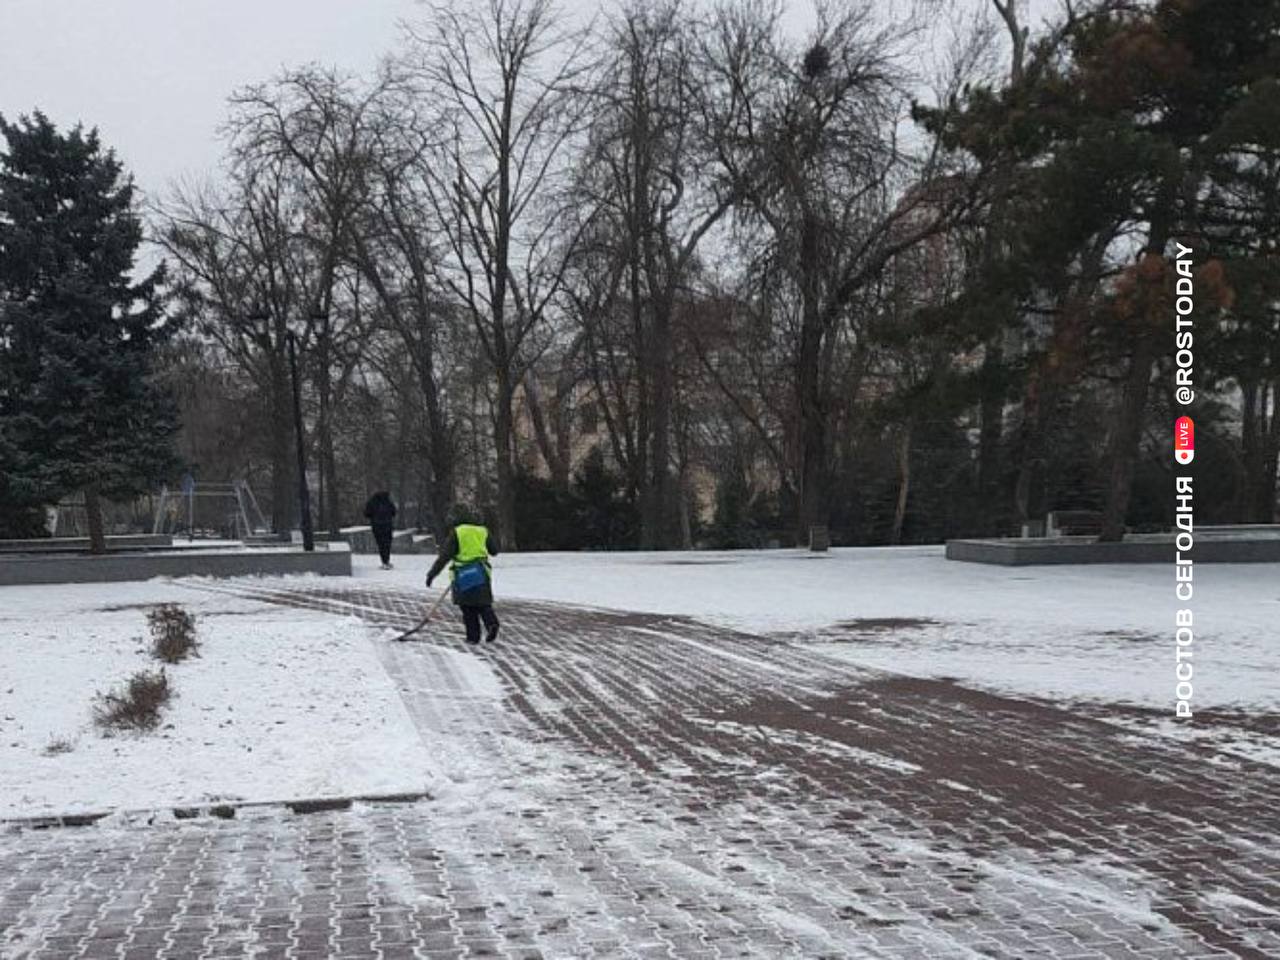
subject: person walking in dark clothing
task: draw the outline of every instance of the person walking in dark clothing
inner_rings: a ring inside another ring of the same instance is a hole
[[[373,494],[366,503],[364,514],[370,521],[372,532],[381,558],[383,571],[393,568],[390,559],[395,514],[398,512],[387,491],[378,491]]]
[[[426,579],[428,588],[446,565],[450,566],[453,601],[462,611],[468,644],[479,644],[481,621],[485,627],[485,643],[496,640],[500,624],[493,608],[491,557],[499,552],[497,542],[486,526],[480,524],[474,511],[464,505],[458,505],[449,514],[450,531]]]

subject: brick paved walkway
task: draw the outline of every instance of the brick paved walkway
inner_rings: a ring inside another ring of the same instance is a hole
[[[422,642],[378,646],[440,771],[433,800],[300,815],[268,809],[242,810],[236,819],[0,833],[0,954],[7,958],[402,957],[770,957],[1031,958],[1280,957],[1280,770],[1163,741],[1144,741],[1095,719],[947,684],[859,671],[793,643],[736,634],[677,619],[508,602],[500,644],[460,654],[460,627],[444,616]],[[423,598],[384,590],[256,582],[220,586],[246,596],[404,625],[415,620]]]

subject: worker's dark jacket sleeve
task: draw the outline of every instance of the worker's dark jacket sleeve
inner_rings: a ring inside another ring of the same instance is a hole
[[[451,531],[448,537],[442,545],[439,553],[428,574],[428,579],[434,579],[452,560],[457,554],[459,546],[455,530]]]

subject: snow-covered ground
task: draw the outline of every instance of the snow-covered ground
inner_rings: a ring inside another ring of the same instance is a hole
[[[0,588],[0,818],[110,808],[128,809],[234,798],[256,800],[428,790],[438,785],[440,742],[427,751],[376,651],[379,634],[355,619],[267,604],[203,590],[200,584],[157,580],[144,583]],[[504,554],[495,561],[496,595],[684,616],[813,645],[839,660],[917,676],[947,677],[996,692],[1088,703],[1095,714],[1111,703],[1152,707],[1159,713],[1134,723],[1135,735],[1195,737],[1232,752],[1280,763],[1276,738],[1264,732],[1173,724],[1174,680],[1174,571],[1164,565],[1005,568],[947,561],[938,547],[835,550],[823,556],[804,552]],[[1259,714],[1280,714],[1280,645],[1273,624],[1280,611],[1280,564],[1198,566],[1195,571],[1195,706]],[[146,608],[161,602],[180,602],[198,617],[202,657],[170,668],[177,694],[157,732],[103,737],[90,723],[94,694],[117,686],[136,670],[156,666],[146,652]],[[354,556],[357,581],[422,591],[428,556],[397,556],[394,571],[380,571],[376,557]],[[66,753],[47,749],[59,741],[71,747]]]
[[[918,676],[948,677],[996,691],[1058,699],[1133,704],[1172,711],[1175,683],[1174,615],[1177,609],[1172,564],[1001,567],[945,560],[942,547],[836,549],[822,556],[800,551],[510,554],[495,559],[495,586],[498,597],[528,598],[694,617],[756,633],[786,633],[798,640],[824,644],[832,655],[861,664]],[[1280,639],[1275,628],[1280,612],[1280,564],[1208,564],[1195,567],[1194,703],[1197,709],[1215,707],[1257,712],[1280,712]],[[354,556],[356,577],[419,589],[430,557],[396,556],[394,571],[379,570],[376,557]]]
[[[426,790],[432,778],[424,747],[360,620],[252,602],[157,580],[143,583],[0,587],[0,818],[205,802],[221,799],[272,800]],[[90,722],[94,695],[117,686],[136,671],[159,666],[148,654],[147,607],[176,601],[196,616],[201,656],[167,668],[176,693],[156,732],[103,736]],[[70,750],[49,751],[59,741]]]

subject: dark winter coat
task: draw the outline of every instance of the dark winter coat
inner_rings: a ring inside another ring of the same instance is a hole
[[[427,575],[428,585],[456,558],[459,552],[459,543],[456,528],[451,530],[441,547],[437,557]],[[493,601],[491,578],[487,578],[484,585],[460,596],[455,592],[453,600],[456,605],[467,607],[484,607],[492,605]],[[490,557],[499,554],[499,544],[494,534],[489,530],[485,542],[485,549]]]
[[[393,526],[397,509],[387,492],[380,491],[373,494],[366,503],[364,514],[369,520],[375,531],[379,530],[390,531]]]

